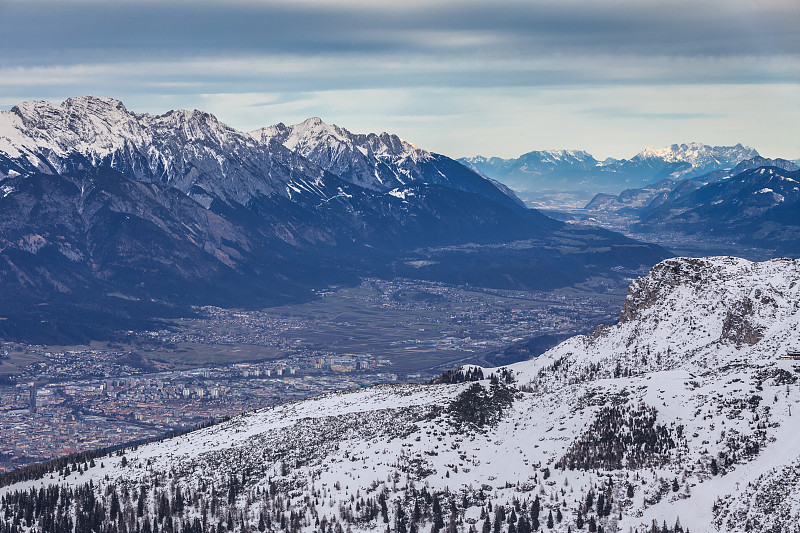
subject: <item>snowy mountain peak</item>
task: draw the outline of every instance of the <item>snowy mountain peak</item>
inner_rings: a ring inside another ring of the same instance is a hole
[[[737,363],[773,360],[789,351],[800,349],[797,329],[800,325],[800,259],[776,259],[758,263],[734,257],[712,257],[708,258],[674,258],[663,261],[652,268],[647,276],[632,282],[618,324],[599,327],[593,334],[571,338],[531,362],[519,363],[518,373],[532,376],[555,361],[562,360],[571,372],[568,379],[574,380],[594,364],[608,371],[617,367],[618,372],[635,374],[640,372],[685,368],[701,372],[707,369]]]
[[[317,117],[310,117],[301,123],[301,124],[309,126],[321,125],[324,124],[324,123],[321,118]]]
[[[296,125],[287,126],[282,123],[253,131],[249,134],[262,142],[268,142],[276,140],[288,148],[299,151],[304,156],[312,154],[322,146],[331,149],[343,150],[346,146],[351,149],[358,149],[366,156],[366,152],[377,157],[403,157],[418,160],[430,157],[430,153],[412,144],[402,140],[398,136],[384,132],[380,134],[371,133],[367,134],[354,134],[342,127],[332,124],[327,124],[318,117],[312,117]]]
[[[80,111],[95,114],[106,114],[113,111],[127,113],[127,110],[121,101],[113,98],[101,96],[87,95],[69,98],[62,103],[61,107],[70,110]]]
[[[742,160],[760,156],[752,147],[746,147],[739,143],[733,146],[711,146],[695,142],[681,144],[674,144],[668,147],[658,149],[649,147],[638,154],[633,158],[642,160],[653,159],[660,159],[667,162],[687,162],[694,168],[717,167],[732,167]]]
[[[355,134],[339,126],[325,123],[319,117],[313,117],[295,125],[287,126],[281,123],[249,132],[252,137],[263,144],[278,143],[312,161],[327,170],[362,187],[385,192],[412,181],[428,179],[422,166],[434,159],[433,154],[410,143],[393,134],[387,133]]]
[[[265,147],[249,136],[219,121],[214,115],[197,110],[173,110],[161,115],[138,114],[128,111],[118,99],[93,96],[82,96],[69,99],[58,105],[42,101],[24,102],[0,115],[0,178],[31,172],[50,174],[66,173],[91,167],[111,167],[140,181],[167,183],[187,193],[200,190],[222,199],[245,204],[254,196],[280,194],[285,190],[285,184],[300,175],[316,180],[321,171],[282,147]]]

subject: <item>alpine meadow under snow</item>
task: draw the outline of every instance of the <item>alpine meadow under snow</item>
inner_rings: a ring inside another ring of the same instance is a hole
[[[63,531],[73,526],[113,532],[200,531],[449,531],[528,533],[538,531],[800,531],[800,436],[796,427],[800,366],[778,358],[797,348],[800,319],[800,260],[780,259],[757,263],[730,257],[666,259],[632,283],[618,323],[565,341],[536,359],[500,368],[467,367],[444,374],[436,383],[371,387],[255,411],[192,433],[106,455],[94,455],[19,472],[0,492],[5,515],[0,516],[0,531]]]

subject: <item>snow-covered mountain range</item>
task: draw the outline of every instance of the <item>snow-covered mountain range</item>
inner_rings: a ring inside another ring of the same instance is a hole
[[[760,156],[755,149],[738,144],[733,146],[711,146],[700,143],[687,143],[658,149],[649,147],[629,159],[608,158],[601,161],[584,151],[568,150],[533,151],[514,159],[476,157],[459,159],[462,163],[486,176],[499,181],[519,191],[586,191],[619,194],[623,189],[638,188],[665,179],[683,179],[708,173],[716,170],[733,168],[741,161]]]
[[[568,286],[604,271],[618,277],[669,256],[667,251],[602,230],[572,227],[525,208],[509,189],[472,171],[448,157],[423,151],[391,134],[356,135],[313,118],[297,126],[274,126],[248,134],[227,126],[206,112],[179,110],[156,116],[131,112],[118,100],[84,95],[58,104],[28,101],[0,113],[0,239],[3,260],[0,264],[0,335],[20,336],[67,317],[72,338],[49,339],[53,342],[83,340],[107,327],[133,328],[112,321],[97,331],[97,326],[114,317],[152,316],[185,305],[264,305],[311,298],[311,289],[356,282],[359,276],[400,276],[512,288]],[[505,248],[505,244],[522,240],[536,245]],[[75,317],[86,317],[87,323],[74,327]]]
[[[277,143],[299,154],[328,171],[358,186],[381,192],[393,191],[401,195],[407,186],[422,183],[441,185],[470,192],[476,192],[499,201],[507,201],[507,197],[517,199],[512,191],[500,183],[481,179],[472,172],[464,172],[462,167],[448,157],[426,151],[390,133],[354,134],[339,126],[327,124],[315,117],[296,125],[288,126],[281,124],[263,128],[250,132],[251,136],[266,145]]]
[[[337,175],[350,177],[353,182],[363,187],[378,190],[389,190],[420,178],[418,166],[434,158],[431,153],[387,133],[380,134],[356,135],[339,126],[325,124],[321,119],[314,117],[296,125],[287,126],[281,123],[250,132],[251,136],[264,144],[276,142],[319,164]]]
[[[159,183],[175,187],[206,205],[217,198],[243,205],[260,196],[309,194],[329,200],[334,176],[366,189],[385,192],[412,182],[442,184],[471,192],[476,188],[498,200],[505,201],[514,194],[465,170],[448,158],[425,151],[389,134],[355,135],[337,126],[329,126],[316,117],[295,126],[276,125],[246,134],[218,121],[214,116],[201,111],[176,110],[157,116],[129,112],[121,101],[106,97],[85,96],[68,99],[58,106],[46,101],[24,102],[0,114],[0,179],[31,172],[61,174],[88,168],[107,167],[115,169],[138,181]]]
[[[16,474],[17,482],[0,490],[5,513],[0,519],[8,529],[18,515],[32,528],[53,516],[57,521],[151,531],[177,530],[342,531],[492,531],[524,533],[539,531],[732,531],[797,531],[800,520],[800,437],[793,421],[800,413],[799,363],[778,359],[800,348],[800,261],[782,259],[756,263],[729,257],[667,260],[655,266],[647,277],[633,281],[619,323],[566,341],[536,359],[497,369],[466,368],[445,374],[438,384],[386,386],[336,394],[253,412],[183,436],[118,452]]]
[[[711,146],[695,142],[685,144],[676,144],[660,149],[649,147],[633,157],[632,161],[649,159],[675,162],[688,163],[693,171],[708,171],[707,169],[725,168],[733,165],[745,159],[750,159],[759,155],[755,149],[738,144],[733,146]]]
[[[181,190],[207,206],[215,198],[246,205],[252,197],[276,194],[288,195],[291,186],[314,190],[326,176],[323,171],[284,147],[259,143],[255,139],[220,122],[212,115],[199,111],[177,110],[158,116],[129,112],[119,100],[103,97],[86,96],[68,99],[58,106],[46,101],[24,102],[0,114],[0,177],[12,177],[27,173],[63,174],[90,168],[105,167],[116,169],[137,181],[164,184]]]

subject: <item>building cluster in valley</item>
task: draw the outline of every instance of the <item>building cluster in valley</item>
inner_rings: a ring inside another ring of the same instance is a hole
[[[61,352],[43,352],[47,361],[29,365],[16,383],[0,384],[0,472],[66,454],[118,445],[123,443],[157,437],[173,431],[186,429],[210,420],[217,420],[246,411],[336,390],[397,381],[398,376],[387,369],[389,361],[357,356],[317,357],[304,361],[256,363],[237,363],[214,367],[144,372],[125,363],[130,355],[123,352],[98,349]],[[76,368],[87,366],[87,372],[76,374]]]

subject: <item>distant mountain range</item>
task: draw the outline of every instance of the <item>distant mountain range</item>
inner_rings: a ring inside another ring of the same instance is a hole
[[[748,245],[774,249],[777,256],[800,257],[800,170],[790,171],[778,167],[768,166],[743,171],[729,178],[697,187],[691,183],[676,187],[673,191],[660,193],[640,214],[640,221],[632,227],[633,231],[679,232],[690,235],[716,236]]]
[[[599,193],[586,205],[586,209],[596,211],[615,211],[627,214],[638,213],[658,197],[660,203],[683,193],[690,189],[695,189],[711,183],[726,180],[747,170],[765,167],[774,167],[784,170],[791,171],[798,170],[798,164],[781,158],[771,159],[758,156],[754,158],[741,161],[733,168],[714,171],[704,175],[679,180],[665,179],[641,188],[626,189],[618,195]]]
[[[730,147],[705,145],[700,143],[673,144],[662,149],[648,148],[629,159],[618,159],[610,158],[600,161],[585,151],[571,150],[532,151],[514,159],[475,157],[458,159],[461,163],[487,177],[501,182],[517,191],[586,191],[618,194],[624,189],[641,187],[665,179],[681,179],[702,175],[712,171],[733,167],[741,161],[760,156],[755,149],[738,144]]]
[[[355,135],[314,118],[295,126],[278,125],[243,134],[201,111],[173,111],[157,116],[130,112],[118,100],[89,96],[69,99],[59,106],[46,102],[26,102],[0,113],[0,279],[0,335],[26,336],[48,331],[54,339],[67,340],[102,334],[123,324],[126,329],[151,317],[185,313],[185,305],[259,306],[311,298],[313,289],[357,282],[358,276],[398,276],[508,288],[549,288],[573,284],[599,274],[618,277],[670,255],[667,251],[604,230],[564,224],[524,207],[509,189],[479,175],[447,157],[427,152],[388,134]]]
[[[694,178],[682,180],[664,180],[640,189],[629,189],[616,196],[598,193],[584,208],[587,213],[614,213],[632,220],[630,230],[635,233],[670,233],[717,238],[743,245],[772,249],[775,255],[800,256],[800,167],[789,160],[758,157],[740,162],[734,169],[716,171]]]

